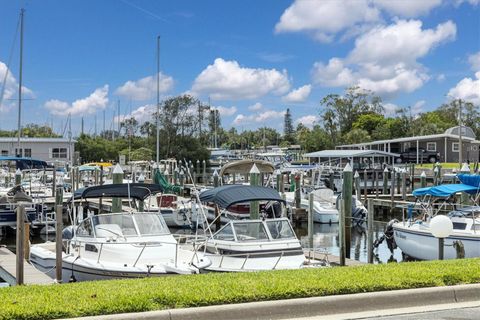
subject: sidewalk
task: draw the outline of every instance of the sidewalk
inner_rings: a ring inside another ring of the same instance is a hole
[[[84,320],[121,320],[125,319],[192,320],[208,320],[216,318],[220,320],[267,319],[287,319],[312,317],[393,309],[419,307],[431,305],[450,304],[458,304],[476,301],[480,301],[480,284],[467,285],[388,291],[343,295],[283,300],[222,305],[193,308],[175,309],[137,313],[133,313],[77,318]]]

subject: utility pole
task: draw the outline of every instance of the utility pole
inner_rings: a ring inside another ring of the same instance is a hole
[[[157,104],[156,125],[156,160],[157,168],[159,165],[159,153],[160,147],[159,142],[160,130],[159,125],[160,103],[160,36],[157,36]]]
[[[17,128],[18,126],[17,139],[17,155],[22,153],[21,152],[20,146],[21,132],[21,116],[22,98],[23,66],[23,44],[24,22],[24,11],[26,11],[22,8],[20,12],[20,51],[19,74],[19,85],[18,89],[19,93],[18,100],[18,123]]]

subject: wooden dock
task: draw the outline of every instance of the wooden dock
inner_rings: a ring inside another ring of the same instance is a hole
[[[0,278],[1,278],[11,285],[16,285],[16,255],[9,250],[5,247],[0,247]],[[43,285],[52,284],[54,283],[53,279],[48,276],[35,268],[29,263],[25,262],[24,267],[24,283],[28,285],[32,284]]]
[[[340,264],[340,257],[338,256],[333,255],[327,252],[315,251],[307,249],[304,249],[304,253],[306,258],[309,259],[309,258],[314,260],[325,261],[334,266],[339,266]],[[348,266],[356,266],[365,265],[366,263],[357,260],[349,259],[345,258],[345,265]]]

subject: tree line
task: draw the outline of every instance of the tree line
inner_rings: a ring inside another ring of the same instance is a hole
[[[411,107],[399,107],[386,115],[385,105],[380,97],[369,91],[356,87],[350,87],[342,94],[328,94],[319,101],[318,121],[309,128],[300,122],[294,127],[291,109],[287,108],[284,114],[283,132],[266,126],[252,130],[244,130],[240,132],[234,127],[227,130],[222,125],[218,110],[189,95],[182,95],[164,100],[160,105],[160,113],[154,112],[146,122],[140,123],[133,117],[123,119],[118,129],[101,132],[98,136],[83,134],[75,138],[76,142],[75,149],[80,152],[82,161],[117,160],[119,154],[126,155],[128,160],[154,160],[156,151],[157,120],[159,124],[160,159],[172,157],[194,161],[208,159],[209,155],[208,147],[219,147],[227,149],[260,149],[270,145],[285,147],[296,144],[300,146],[304,151],[309,152],[332,148],[340,144],[351,144],[404,137],[443,133],[446,129],[458,125],[460,117],[463,125],[470,127],[480,138],[480,111],[478,106],[462,100],[452,100],[439,106],[433,110],[414,114]],[[57,136],[50,127],[28,124],[22,130],[22,136],[37,137]],[[0,131],[0,136],[16,136],[16,131]]]

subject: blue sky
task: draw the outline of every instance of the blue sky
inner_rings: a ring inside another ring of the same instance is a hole
[[[310,126],[319,121],[320,99],[330,93],[342,93],[347,86],[357,85],[373,91],[384,99],[387,114],[397,107],[411,107],[415,113],[431,110],[455,96],[480,104],[480,0],[337,0],[147,1],[126,0],[80,1],[16,1],[0,0],[0,87],[6,81],[5,92],[0,109],[0,129],[16,128],[18,72],[18,37],[8,75],[4,78],[21,6],[25,8],[24,65],[23,81],[25,89],[22,123],[53,123],[58,133],[70,113],[74,134],[79,132],[81,116],[85,118],[85,131],[93,133],[96,114],[98,133],[103,129],[103,111],[106,115],[106,129],[110,128],[118,100],[121,106],[121,116],[132,115],[142,121],[149,120],[156,96],[156,36],[161,35],[161,98],[188,92],[218,108],[222,116],[222,125],[227,128],[234,126],[241,130],[267,126],[282,130],[284,110],[290,108],[294,120]]]

